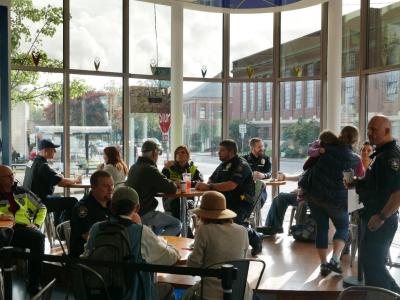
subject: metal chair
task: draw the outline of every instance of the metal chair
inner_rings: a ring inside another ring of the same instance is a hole
[[[30,299],[32,300],[50,300],[51,298],[52,292],[56,282],[56,279],[54,279],[49,283],[35,295]]]
[[[62,249],[64,255],[68,255],[70,251],[70,242],[71,228],[70,221],[65,221],[65,222],[58,224],[55,230],[57,238],[59,242]],[[62,241],[64,239],[62,238],[63,236],[65,240],[66,250],[65,248]]]
[[[75,299],[84,300],[111,300],[110,295],[103,277],[96,271],[90,267],[86,265],[82,264],[77,264],[72,267],[72,278],[73,290]],[[89,288],[86,281],[87,276],[90,276],[92,281],[95,280],[98,288]]]
[[[261,226],[262,222],[261,213],[261,205],[262,195],[266,188],[266,186],[264,182],[260,180],[255,180],[255,194],[253,198],[253,205],[252,212],[249,218],[249,222],[254,228],[257,227]]]
[[[353,286],[348,288],[347,288],[341,292],[338,296],[337,300],[373,300],[377,299],[382,300],[400,300],[400,295],[389,290],[381,288],[369,286]]]
[[[262,264],[262,268],[258,277],[257,283],[254,290],[257,290],[261,281],[263,274],[265,270],[266,264],[264,261],[257,259],[248,258],[244,259],[223,262],[210,265],[208,268],[212,268],[223,265],[228,264],[232,265],[238,269],[237,278],[234,283],[232,289],[232,295],[231,300],[240,300],[244,299],[246,288],[248,274],[250,263],[254,262]],[[201,284],[201,296],[203,292]]]

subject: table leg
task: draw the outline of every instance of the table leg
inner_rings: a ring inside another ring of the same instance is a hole
[[[180,200],[180,215],[182,223],[182,231],[181,233],[182,237],[187,237],[187,200],[185,197],[181,197]]]

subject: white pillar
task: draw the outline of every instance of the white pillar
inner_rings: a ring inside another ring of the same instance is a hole
[[[171,146],[170,150],[171,154],[177,146],[183,143],[183,8],[181,3],[176,3],[172,5],[171,20]]]
[[[338,134],[340,130],[341,112],[341,78],[342,56],[342,0],[329,0],[328,17],[328,35],[327,58],[327,107],[326,105],[327,112],[326,129],[331,130]]]

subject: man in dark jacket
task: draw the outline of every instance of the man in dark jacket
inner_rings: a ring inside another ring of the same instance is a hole
[[[158,193],[169,194],[175,194],[177,189],[177,188],[174,182],[166,178],[158,169],[156,163],[161,150],[156,142],[147,139],[142,146],[142,155],[135,164],[131,166],[126,183],[126,185],[131,187],[137,191],[140,201],[140,209],[139,213],[142,219],[143,224],[153,227],[156,234],[176,236],[180,234],[182,225],[179,220],[171,216],[156,210],[159,202],[154,198]]]

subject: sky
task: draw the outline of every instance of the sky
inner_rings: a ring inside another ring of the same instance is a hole
[[[100,70],[118,72],[122,72],[122,0],[71,0],[71,15],[70,28],[71,54],[70,65],[72,69],[82,69],[94,70],[94,60],[99,57],[100,63]],[[137,74],[151,74],[150,64],[158,59],[158,65],[164,67],[170,67],[171,39],[171,11],[169,6],[155,4],[155,12],[153,3],[137,1],[130,1],[130,72]],[[184,58],[184,76],[191,77],[201,77],[201,68],[206,65],[207,71],[206,77],[214,77],[222,70],[222,14],[196,11],[184,9]],[[272,29],[273,19],[272,14],[231,14],[231,61],[263,50],[272,47]],[[320,5],[293,11],[282,12],[282,42],[289,41],[309,33],[319,30],[321,21]],[[62,26],[59,27],[54,37],[43,41],[43,49],[53,58],[62,59]],[[343,0],[343,14],[359,9],[360,0]],[[371,6],[376,7],[382,7],[400,0],[371,0]],[[49,4],[61,6],[62,0],[33,0],[35,4],[41,6]],[[91,84],[98,86],[104,82],[93,75],[94,79],[88,78]],[[189,83],[184,85],[185,93],[200,83]],[[158,43],[158,52],[155,50]]]

